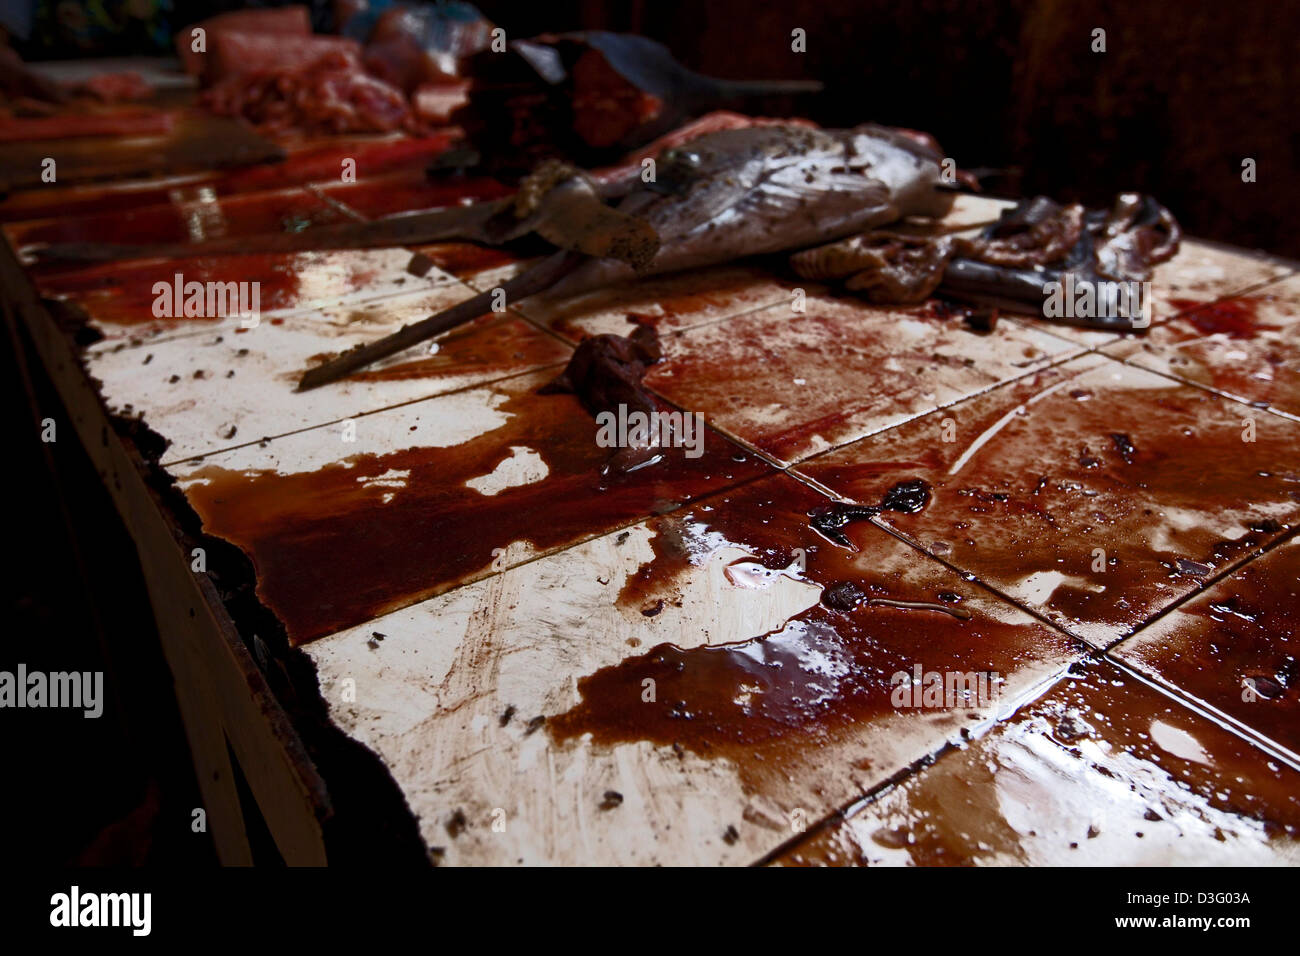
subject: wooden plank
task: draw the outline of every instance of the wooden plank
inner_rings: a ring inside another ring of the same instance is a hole
[[[188,544],[145,479],[143,462],[117,436],[62,331],[36,298],[9,249],[0,254],[0,273],[9,296],[6,302],[26,328],[72,419],[72,424],[135,540],[156,614],[165,655],[172,670],[188,737],[195,749],[196,764],[214,838],[223,863],[247,863],[251,860],[225,746],[233,752],[284,859],[291,864],[322,865],[327,861],[321,827],[330,812],[325,788],[291,725],[244,646],[209,579],[191,572]]]

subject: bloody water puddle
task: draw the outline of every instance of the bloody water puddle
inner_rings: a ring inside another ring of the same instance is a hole
[[[595,446],[596,424],[571,395],[537,395],[536,388],[553,376],[541,373],[507,381],[493,390],[508,396],[496,409],[508,417],[503,425],[459,445],[352,456],[311,472],[284,475],[273,470],[231,470],[218,463],[206,464],[184,475],[185,493],[202,520],[204,531],[240,546],[255,564],[259,596],[284,624],[291,641],[298,645],[410,604],[487,573],[502,549],[517,541],[528,541],[537,552],[558,549],[772,470],[751,457],[733,461],[734,446],[713,433],[707,434],[703,456],[693,459],[674,448],[663,463],[602,483],[598,472],[609,451]],[[547,470],[546,477],[487,495],[466,484],[488,475],[521,450],[536,456]],[[337,430],[319,429],[273,441],[271,450],[291,461],[295,444],[338,441]],[[437,420],[439,398],[385,413],[418,430],[420,417]],[[359,430],[377,426],[361,419]]]
[[[257,282],[262,313],[311,307],[362,291],[377,280],[387,279],[399,292],[403,286],[418,289],[422,280],[403,274],[401,265],[410,259],[399,250],[341,250],[218,256],[96,264],[74,271],[47,273],[39,266],[31,270],[40,295],[76,301],[97,323],[133,327],[145,325],[169,326],[222,320],[216,316],[158,319],[153,312],[155,282],[173,282],[175,273],[182,273],[185,282],[218,282],[243,281]]]
[[[1300,512],[1300,432],[1294,423],[1232,403],[1211,394],[1117,364],[1081,359],[1028,377],[800,465],[798,469],[849,500],[871,503],[896,481],[921,477],[932,485],[933,503],[919,514],[884,514],[880,518],[937,556],[1045,613],[1095,645],[1109,644],[1220,571],[1282,534]],[[1254,441],[1242,441],[1248,428]]]
[[[70,242],[97,242],[147,244],[175,242],[177,256],[184,256],[184,245],[197,239],[250,236],[300,231],[316,226],[348,221],[344,214],[306,189],[295,188],[222,198],[208,197],[132,207],[128,210],[76,217],[71,216],[11,224],[4,228],[16,248],[39,244]],[[50,263],[41,264],[41,273],[75,271],[84,268],[84,262]]]
[[[682,513],[655,520],[654,558],[627,579],[617,600],[629,611],[645,614],[680,598],[682,577],[701,556],[730,544],[751,556],[726,568],[727,579],[735,587],[760,587],[773,575],[788,574],[822,587],[822,599],[775,632],[738,643],[683,648],[667,643],[578,680],[581,703],[545,724],[554,738],[565,742],[589,733],[594,743],[605,746],[642,741],[733,761],[750,791],[793,777],[824,747],[840,743],[882,718],[898,715],[894,675],[921,664],[924,672],[983,673],[991,695],[1028,665],[1068,661],[1082,647],[1065,636],[1008,607],[869,523],[847,526],[851,547],[838,546],[813,530],[809,515],[825,507],[828,499],[785,475],[726,492]],[[646,686],[655,687],[655,701],[644,700]],[[975,711],[957,710],[959,722]],[[945,731],[934,731],[936,747]]]
[[[76,185],[57,190],[29,190],[12,195],[0,203],[0,222],[15,222],[56,217],[87,216],[173,202],[177,199],[194,201],[203,192],[218,197],[286,188],[311,183],[339,183],[344,172],[343,161],[352,160],[358,180],[407,168],[422,169],[445,151],[452,140],[451,132],[426,137],[391,140],[339,140],[310,143],[292,152],[284,162],[262,164],[228,171],[185,175],[125,183]]]
[[[951,752],[776,859],[780,865],[870,865],[901,862],[916,865],[1032,864],[1037,865],[1245,864],[1286,862],[1274,841],[1281,839],[1292,855],[1300,835],[1300,775],[1216,723],[1198,715],[1105,661],[1093,662],[975,742]]]
[[[1300,754],[1300,545],[1293,539],[1249,563],[1138,635],[1118,647],[1117,656],[1279,743],[1294,754]]]

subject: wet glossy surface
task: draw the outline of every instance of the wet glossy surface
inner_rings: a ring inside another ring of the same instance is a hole
[[[608,452],[594,443],[596,425],[572,395],[537,396],[536,389],[552,375],[528,375],[449,399],[434,399],[356,420],[356,444],[347,443],[342,424],[285,437],[261,452],[256,448],[187,465],[181,473],[184,490],[208,532],[243,547],[257,568],[260,596],[285,624],[292,639],[299,644],[485,574],[512,542],[527,541],[529,554],[562,547],[766,471],[766,466],[750,458],[737,462],[728,443],[710,434],[703,456],[691,460],[678,448],[663,463],[602,484],[598,471]]]
[[[421,169],[445,149],[452,136],[445,134],[413,139],[361,138],[351,141],[341,137],[303,145],[292,152],[284,162],[258,165],[225,171],[187,174],[160,180],[147,179],[123,183],[91,184],[17,192],[0,202],[0,223],[68,216],[83,216],[134,209],[141,206],[179,202],[203,188],[219,197],[310,184],[333,184],[342,181],[345,159],[354,161],[358,178],[376,176],[402,169]]]
[[[133,348],[117,348],[106,341],[90,354],[89,371],[104,382],[102,395],[113,410],[130,402],[132,415],[144,415],[152,428],[172,441],[162,458],[164,464],[385,408],[545,367],[558,367],[569,358],[571,348],[511,313],[489,313],[426,346],[402,352],[313,396],[292,391],[301,372],[360,342],[369,341],[458,302],[466,294],[463,286],[446,275],[434,283],[426,274],[427,290],[265,320],[250,329],[230,319],[208,332],[157,336]]]
[[[1289,279],[1247,295],[1232,297],[1207,306],[1198,306],[1155,328],[1142,340],[1127,340],[1107,349],[1108,353],[1154,371],[1165,373],[1249,403],[1300,418],[1300,288],[1300,279]]]
[[[221,198],[201,187],[186,191],[178,200],[105,213],[14,223],[4,227],[11,243],[20,250],[30,246],[55,242],[178,243],[178,254],[183,254],[183,244],[210,238],[248,236],[266,233],[295,232],[315,226],[346,221],[346,215],[306,189],[290,189]],[[80,271],[82,263],[53,263],[42,266],[41,272]]]
[[[778,857],[781,865],[1203,865],[1295,865],[1300,858],[1300,773],[1108,663],[1098,662],[1084,667],[986,736],[941,758]]]
[[[429,285],[437,276],[421,278],[407,272],[411,254],[403,249],[376,249],[179,258],[161,262],[155,260],[100,264],[67,271],[32,270],[35,285],[43,297],[67,300],[84,311],[95,328],[108,339],[142,341],[162,335],[203,331],[222,323],[220,316],[162,317],[155,315],[155,282],[173,282],[178,271],[186,282],[257,282],[262,317],[268,322],[279,315],[335,305],[346,301],[416,290]]]
[[[86,352],[107,403],[173,441],[163,459],[211,534],[236,543],[254,562],[260,597],[315,662],[333,719],[384,758],[441,861],[461,863],[749,863],[762,859],[927,757],[943,754],[781,862],[1296,862],[1297,776],[1277,755],[1295,749],[1297,545],[1279,545],[1300,512],[1300,424],[1204,389],[1294,414],[1294,283],[1256,288],[1289,268],[1190,242],[1155,281],[1157,327],[1143,340],[1004,319],[984,335],[943,309],[877,310],[805,283],[806,312],[799,312],[790,275],[757,262],[631,283],[561,303],[521,302],[317,393],[291,391],[301,367],[506,279],[534,252],[440,242],[416,261],[403,249],[32,267],[43,294],[73,300],[107,337]],[[26,193],[0,204],[0,218],[21,241],[89,238],[152,242],[291,229],[496,195],[494,183],[423,175],[445,136],[420,141],[328,138],[298,143],[286,164],[186,176],[132,189],[89,187]],[[602,479],[595,421],[572,395],[538,395],[580,341],[635,325],[654,327],[668,357],[645,377],[659,394],[821,484],[824,494],[714,433],[705,454]],[[262,326],[152,316],[153,283],[179,270],[189,279],[262,282]],[[1026,613],[1004,595],[1103,646],[1185,600],[1111,653],[1238,726],[1238,736],[1105,663],[1033,700],[1085,653],[1080,641]],[[986,678],[987,697],[925,698],[931,674]],[[1074,359],[1085,345],[1201,386],[1197,389],[1097,355]],[[962,204],[950,228],[990,217],[988,204]],[[347,158],[357,159],[358,184],[339,181]]]
[[[400,213],[444,207],[498,198],[513,192],[496,180],[485,177],[428,177],[422,168],[413,168],[383,175],[359,176],[357,182],[320,184],[316,188],[319,193],[343,204],[367,218],[377,218]]]
[[[1275,742],[1300,760],[1300,540],[1293,538],[1221,581],[1113,650],[1116,657]]]
[[[1105,646],[1220,572],[1278,537],[1300,517],[1300,425],[1237,405],[1203,391],[1098,357],[1086,357],[1043,371],[802,465],[799,470],[847,499],[870,503],[898,481],[924,479],[932,486],[933,502],[919,514],[884,513],[877,518],[904,533],[940,559],[973,574],[1095,644]]]
[[[856,551],[835,548],[810,529],[806,512],[826,500],[787,476],[775,475],[491,576],[307,646],[337,721],[383,757],[408,793],[429,842],[442,847],[448,863],[748,863],[776,849],[794,833],[983,721],[1061,673],[1082,648],[869,524],[849,529]],[[887,667],[963,668],[980,665],[1003,668],[997,706],[892,706]],[[831,611],[820,580],[856,581],[872,595],[918,598],[968,614],[964,620],[942,610],[874,605]],[[669,716],[679,700],[689,701],[694,716]],[[624,798],[612,809],[604,795],[612,789]],[[343,680],[355,683],[357,693],[342,699]],[[661,658],[682,664],[660,670],[652,665]],[[464,819],[453,836],[445,824]],[[647,700],[647,676],[658,682]],[[506,830],[491,828],[503,812]]]
[[[618,601],[626,608],[652,618],[680,599],[680,583],[700,557],[725,542],[740,546],[750,557],[727,566],[727,578],[734,587],[763,588],[780,575],[808,581],[822,589],[821,600],[774,632],[741,642],[685,649],[666,643],[577,681],[580,705],[547,721],[548,732],[561,741],[589,734],[595,744],[608,746],[642,740],[737,764],[747,786],[759,788],[794,776],[819,747],[837,746],[866,732],[872,724],[905,713],[895,698],[895,675],[920,666],[923,672],[992,674],[988,700],[937,708],[956,725],[996,709],[1000,695],[1023,691],[1024,674],[1047,661],[1068,659],[1076,646],[1065,637],[995,601],[953,573],[925,560],[868,523],[847,528],[844,547],[815,532],[808,517],[826,505],[825,497],[786,478],[748,486],[656,523],[655,557],[624,582]],[[656,687],[656,701],[642,699],[647,680]]]
[[[840,300],[809,295],[802,315],[787,303],[663,338],[666,360],[646,377],[647,384],[680,406],[700,411],[721,429],[783,462],[792,462],[858,438],[990,386],[1075,350],[1060,339],[1006,320],[990,336],[970,332],[959,316],[923,317],[863,305],[848,295]]]

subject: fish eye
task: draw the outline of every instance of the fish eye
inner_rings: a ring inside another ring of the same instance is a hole
[[[667,151],[663,158],[668,164],[688,169],[695,169],[701,166],[702,159],[699,153],[691,150],[675,148]]]

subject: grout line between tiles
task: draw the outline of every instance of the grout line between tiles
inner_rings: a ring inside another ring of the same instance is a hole
[[[264,441],[274,441],[338,424],[348,420],[367,417],[400,408],[498,384],[502,382],[560,367],[566,363],[556,362],[512,373],[488,380],[467,384],[454,389],[401,402],[306,426],[270,436],[265,436],[245,442],[202,453],[175,459],[159,459],[159,466],[166,468],[176,465],[199,460],[260,444]]]
[[[1300,757],[1269,737],[1200,700],[1171,682],[1146,674],[1132,665],[1110,656],[1109,650],[1100,654],[1098,658],[1116,667],[1134,679],[1155,690],[1172,702],[1214,723],[1269,756],[1300,772]]]
[[[789,838],[749,865],[754,866],[768,866],[778,858],[833,826],[845,822],[862,809],[876,802],[890,791],[914,776],[934,765],[946,755],[988,735],[1057,687],[1062,681],[1071,679],[1071,672],[1076,665],[1088,659],[1087,654],[1081,654],[1062,667],[1059,671],[1027,689],[1007,715],[995,716],[969,727],[963,727],[961,743],[948,739],[933,750],[899,769],[889,777],[860,792],[828,813],[802,832]]]

